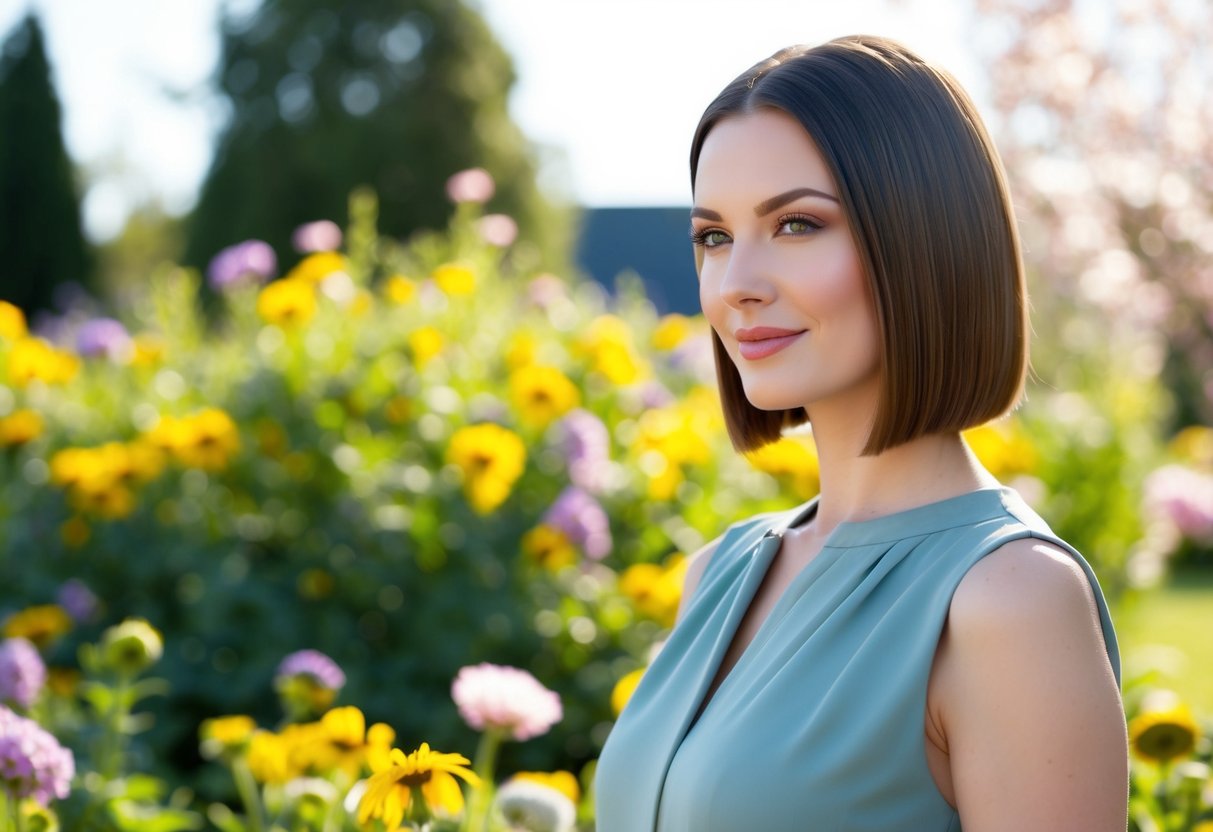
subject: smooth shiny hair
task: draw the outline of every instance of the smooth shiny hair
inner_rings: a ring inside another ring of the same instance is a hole
[[[863,454],[872,455],[925,435],[965,430],[1000,416],[1019,404],[1028,367],[1028,322],[1025,280],[1016,225],[1002,163],[973,103],[954,78],[895,41],[871,36],[848,36],[815,47],[795,46],[781,50],[733,80],[706,109],[694,134],[690,157],[692,193],[703,143],[714,126],[724,119],[771,107],[795,118],[814,142],[834,180],[869,283],[881,336],[880,400]],[[808,421],[805,409],[762,411],[748,402],[738,373],[718,336],[713,333],[718,382],[728,431],[735,448],[746,452],[778,439],[785,429]]]

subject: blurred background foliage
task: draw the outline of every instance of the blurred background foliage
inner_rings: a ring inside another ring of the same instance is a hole
[[[557,269],[566,265],[571,220],[545,200],[536,186],[536,162],[532,148],[507,114],[507,95],[515,79],[511,61],[479,15],[462,3],[448,0],[357,0],[343,4],[324,0],[265,0],[252,15],[226,19],[216,81],[231,114],[188,224],[184,263],[201,268],[220,248],[251,237],[267,240],[284,257],[295,226],[320,216],[343,222],[347,195],[358,186],[371,187],[379,196],[381,230],[399,238],[416,230],[443,228],[452,209],[443,196],[443,183],[450,172],[474,166],[486,167],[498,183],[492,209],[512,215],[524,231],[523,255]]]
[[[1,283],[0,381],[0,614],[51,601],[71,577],[84,581],[104,601],[104,615],[60,639],[51,656],[65,666],[103,623],[139,614],[163,630],[171,698],[158,703],[145,764],[187,779],[196,771],[200,720],[236,711],[273,721],[269,680],[281,656],[307,646],[336,657],[350,678],[343,696],[412,741],[465,749],[472,738],[449,707],[449,683],[459,666],[482,660],[527,667],[565,698],[567,718],[546,738],[508,749],[503,769],[576,767],[594,757],[611,723],[610,688],[659,642],[676,602],[680,559],[736,518],[801,502],[817,488],[811,442],[795,437],[746,461],[733,454],[721,428],[704,321],[657,314],[639,281],[623,282],[613,298],[568,272],[568,216],[536,192],[532,151],[504,112],[512,70],[482,22],[462,4],[422,0],[351,4],[266,1],[252,17],[228,25],[218,82],[233,111],[195,214],[179,220],[145,208],[99,256],[101,278],[91,283],[87,258],[39,272],[31,253],[80,236],[67,212],[3,243],[12,264]],[[974,38],[988,58],[990,123],[1006,161],[1024,236],[1033,299],[1035,372],[1026,404],[1012,419],[970,433],[974,450],[1090,559],[1114,600],[1133,679],[1155,678],[1131,663],[1139,648],[1158,640],[1186,650],[1189,662],[1149,655],[1201,709],[1213,709],[1206,636],[1213,538],[1213,251],[1213,77],[1202,47],[1213,39],[1213,10],[1200,4],[1123,2],[1081,11],[1068,0],[977,0]],[[57,131],[46,132],[58,116],[0,133],[0,197],[31,192],[71,202]],[[277,262],[261,279],[215,291],[221,316],[201,316],[202,270],[219,251],[252,237],[271,243]],[[54,103],[34,24],[9,36],[0,81],[0,109],[29,95]],[[481,164],[497,179],[491,202],[452,202],[443,190],[450,173]],[[334,219],[345,232],[329,253],[293,249],[294,228],[315,219]],[[46,288],[67,274],[88,288],[47,312]],[[515,218],[518,240],[485,237],[486,211]],[[591,482],[575,463],[590,445],[599,453]],[[2,207],[6,228],[26,204],[17,196]]]

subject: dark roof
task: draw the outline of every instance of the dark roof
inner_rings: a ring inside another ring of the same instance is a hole
[[[699,314],[700,308],[692,248],[688,239],[689,207],[603,207],[582,209],[582,224],[575,251],[575,263],[585,274],[613,291],[616,276],[625,271],[633,271],[641,277],[651,300],[661,313]]]

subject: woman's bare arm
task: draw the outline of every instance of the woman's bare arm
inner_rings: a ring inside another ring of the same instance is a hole
[[[1123,702],[1107,655],[1095,600],[1083,568],[1064,551],[1032,538],[1010,542],[979,561],[959,584],[950,607],[945,656],[941,656],[940,711],[961,822],[967,832],[1124,832],[1127,824],[1128,758]]]

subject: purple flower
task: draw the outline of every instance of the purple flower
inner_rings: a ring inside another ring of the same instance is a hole
[[[86,322],[79,327],[76,334],[76,350],[80,355],[88,357],[104,356],[112,360],[118,358],[132,347],[132,340],[122,323],[110,318],[96,318]]]
[[[558,429],[561,434],[571,482],[589,493],[601,493],[605,488],[610,465],[610,439],[607,427],[597,416],[587,410],[578,408],[571,411],[560,420]]]
[[[316,650],[305,649],[290,654],[283,659],[276,672],[276,678],[299,676],[307,676],[322,687],[334,691],[340,690],[344,686],[346,679],[344,672],[332,659]]]
[[[572,485],[562,493],[546,512],[543,522],[560,530],[573,542],[583,550],[587,557],[597,560],[604,558],[612,549],[612,539],[607,516],[599,503],[585,491]]]
[[[73,578],[62,584],[57,593],[56,601],[69,615],[75,622],[82,623],[92,620],[99,609],[99,599],[91,589],[80,580]]]
[[[469,726],[477,730],[499,730],[519,742],[545,733],[563,717],[563,710],[559,695],[545,687],[527,671],[511,667],[483,663],[478,665],[462,667],[452,685],[452,697],[462,717]]]
[[[244,283],[255,282],[264,282],[274,275],[277,269],[277,260],[274,251],[270,245],[263,241],[252,239],[224,248],[213,258],[208,267],[208,279],[213,289],[224,290]]]
[[[28,709],[37,698],[46,683],[47,669],[36,647],[29,641],[23,638],[10,638],[0,643],[0,701],[14,704],[23,709]]]
[[[652,379],[643,384],[640,392],[641,396],[641,401],[645,409],[657,409],[666,407],[674,403],[676,399],[666,386],[659,381]]]
[[[63,747],[56,738],[33,721],[20,716],[0,705],[0,786],[10,801],[32,798],[45,808],[52,799],[63,799],[69,794],[71,781],[75,775],[75,762],[71,751]]]
[[[336,251],[341,245],[343,236],[339,227],[333,222],[329,220],[319,220],[301,225],[294,232],[292,238],[292,245],[299,253],[307,253],[323,251]]]

